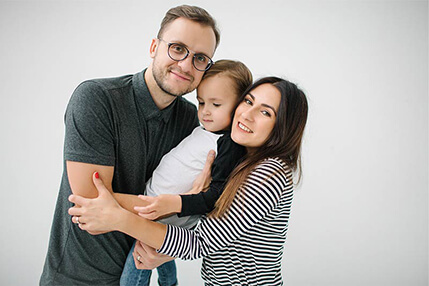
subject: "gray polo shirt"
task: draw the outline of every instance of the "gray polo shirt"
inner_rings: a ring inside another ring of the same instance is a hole
[[[72,205],[67,199],[71,192],[68,180],[65,162],[67,160],[115,167],[112,185],[114,192],[141,194],[145,193],[145,184],[165,153],[174,147],[198,125],[198,120],[195,106],[182,97],[178,97],[172,104],[163,110],[159,110],[154,103],[145,83],[144,71],[133,75],[129,75],[116,78],[89,80],[79,85],[74,92],[67,107],[65,120],[64,169],[51,231],[48,251],[40,283],[42,285],[118,285],[125,260],[133,242],[132,238],[119,232],[113,232],[101,235],[93,236],[79,229],[77,225],[73,224],[67,212]]]

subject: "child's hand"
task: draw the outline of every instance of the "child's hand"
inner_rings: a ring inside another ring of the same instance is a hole
[[[154,220],[164,216],[172,214],[181,212],[182,204],[181,199],[179,195],[163,194],[165,195],[160,195],[156,197],[152,197],[140,195],[139,194],[138,198],[146,202],[148,205],[144,207],[139,207],[137,206],[133,209],[138,212],[139,216],[150,220]]]
[[[193,183],[192,189],[186,194],[197,194],[208,189],[212,178],[211,177],[211,168],[215,158],[215,152],[214,150],[210,150],[207,156],[205,164],[203,169],[201,172],[196,178]]]

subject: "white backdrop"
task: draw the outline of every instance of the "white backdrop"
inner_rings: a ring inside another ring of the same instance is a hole
[[[267,0],[261,1],[219,1],[187,1],[205,8],[217,19],[222,32],[221,43],[214,59],[228,58],[241,60],[253,71],[256,78],[267,75],[283,76],[298,83],[307,93],[311,110],[303,148],[304,179],[296,193],[283,262],[284,284],[293,286],[324,285],[428,285],[428,3],[424,1],[333,1],[295,2]],[[151,39],[156,36],[161,19],[168,8],[182,3],[174,1],[31,1],[27,2],[0,2],[0,129],[0,188],[3,199],[0,215],[2,222],[0,243],[0,285],[36,285],[43,267],[54,208],[62,171],[63,115],[69,98],[75,87],[84,79],[115,76],[139,72],[150,62],[148,51]],[[199,270],[200,261],[188,262],[178,261],[180,285],[201,285]]]

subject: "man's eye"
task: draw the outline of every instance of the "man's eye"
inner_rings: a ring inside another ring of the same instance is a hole
[[[172,45],[171,48],[175,53],[186,53],[186,51],[184,47],[179,45]]]
[[[207,63],[208,60],[207,59],[204,55],[195,55],[195,60],[200,63]]]

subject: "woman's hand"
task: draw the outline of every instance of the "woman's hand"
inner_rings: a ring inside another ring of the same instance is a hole
[[[118,229],[121,220],[121,216],[125,210],[120,206],[109,191],[104,185],[101,179],[98,178],[98,174],[96,171],[93,175],[93,182],[98,191],[98,198],[90,199],[75,195],[69,195],[69,201],[79,206],[71,207],[68,212],[72,216],[72,222],[77,223],[82,230],[86,230],[91,234],[98,234],[116,230]]]
[[[138,212],[139,216],[150,220],[154,220],[160,217],[171,214],[176,213],[180,213],[182,205],[181,203],[181,199],[179,195],[164,194],[156,197],[152,197],[140,195],[137,197],[149,205],[142,207],[137,206],[133,209]]]
[[[135,247],[133,253],[134,261],[137,269],[153,269],[165,263],[174,259],[175,258],[163,254],[157,253],[155,249],[147,245],[140,241],[136,241]]]

